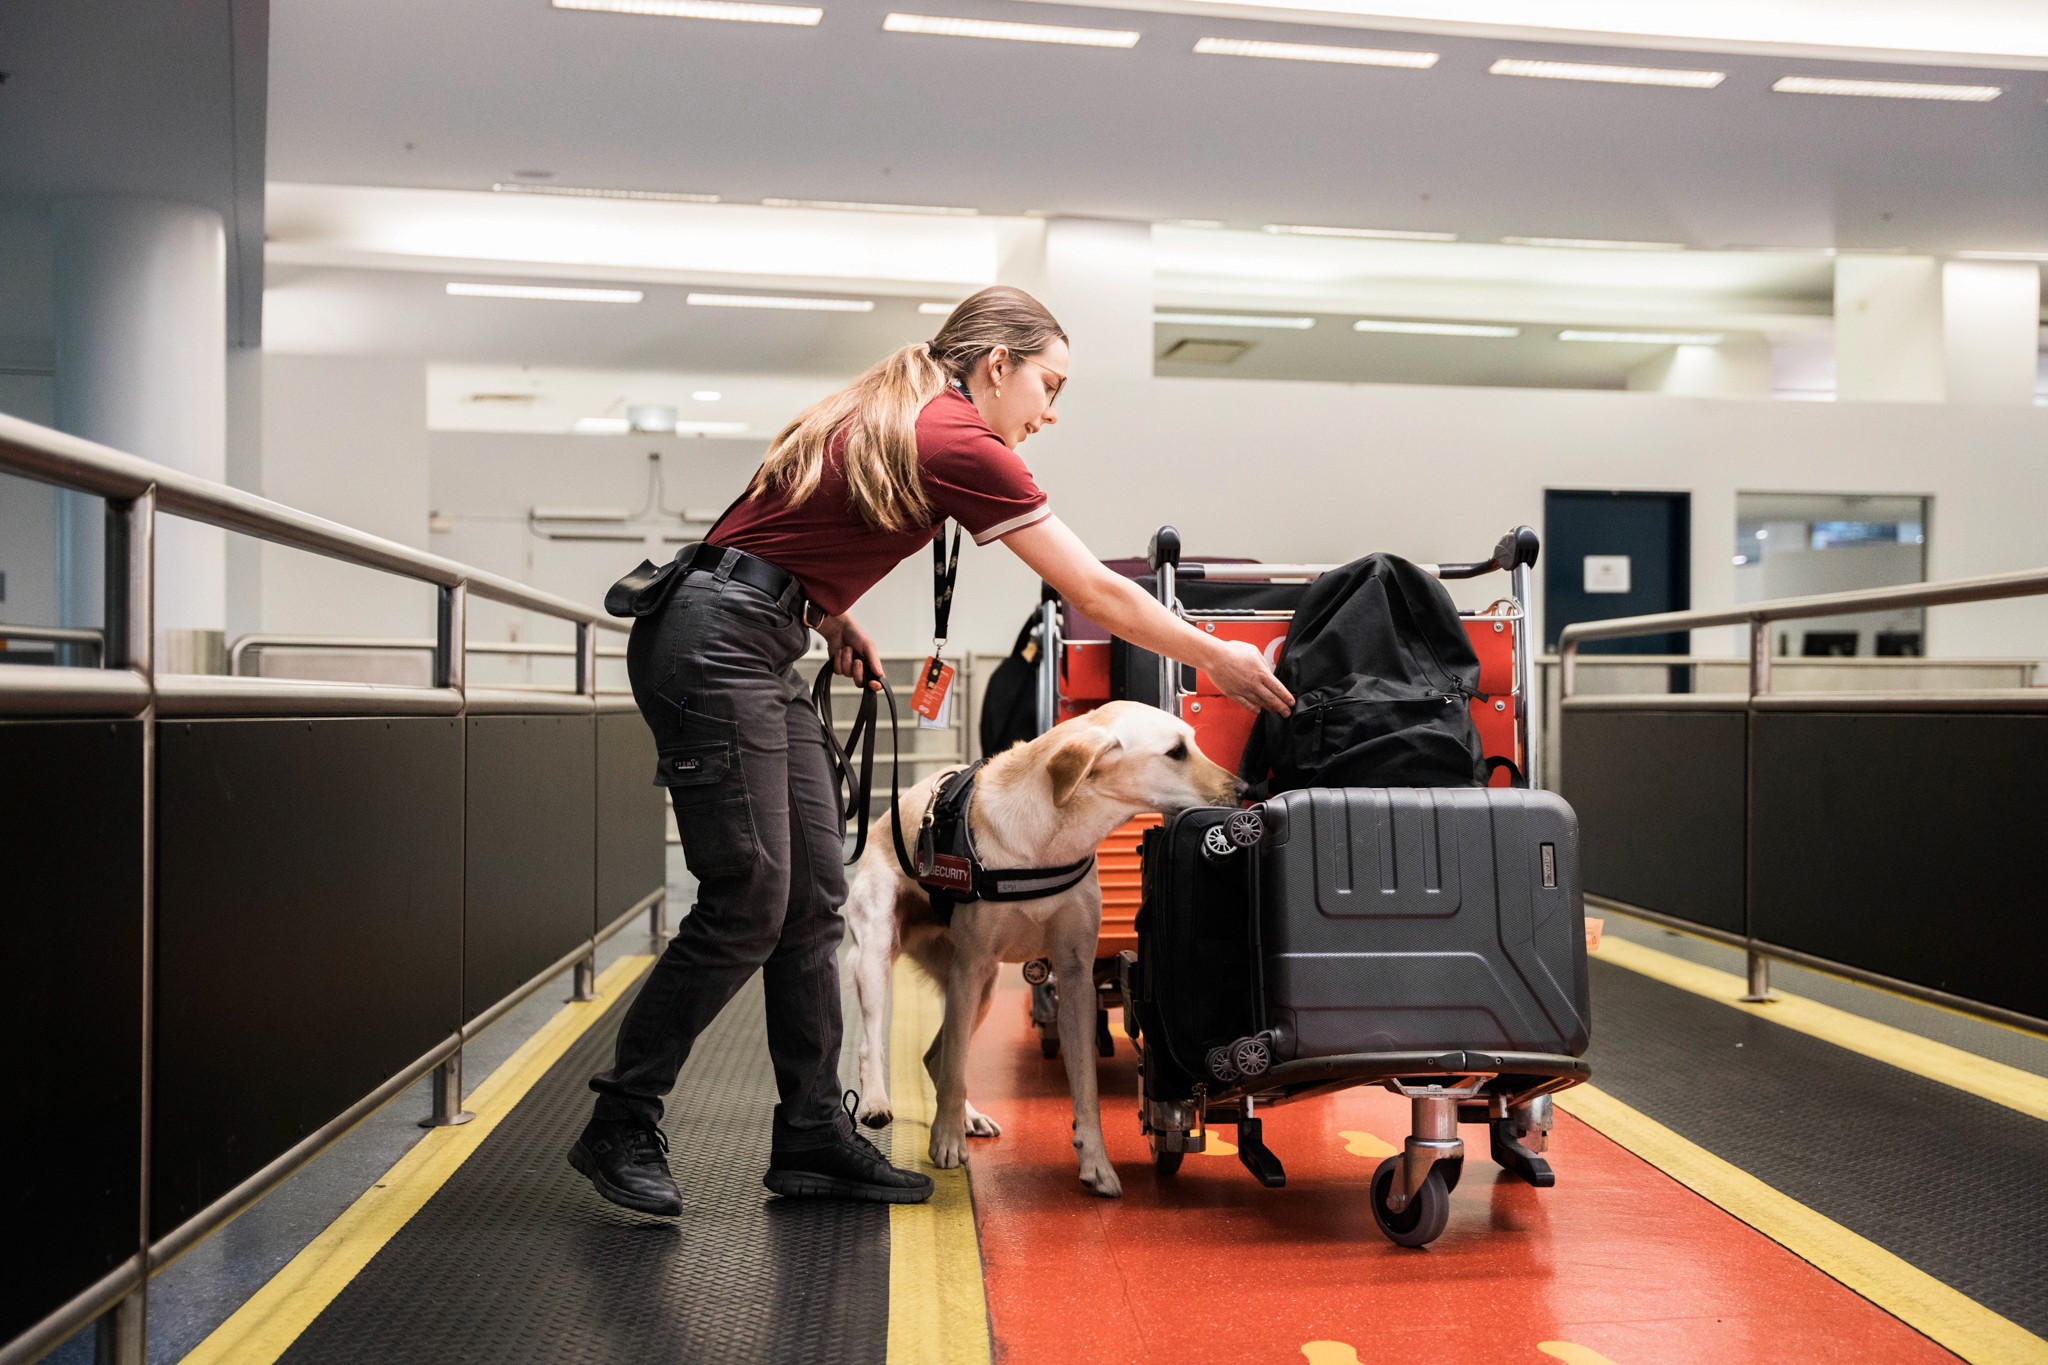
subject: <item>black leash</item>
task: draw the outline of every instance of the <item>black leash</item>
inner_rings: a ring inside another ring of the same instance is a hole
[[[831,757],[842,808],[857,807],[856,844],[846,864],[857,862],[865,850],[871,818],[874,757],[878,727],[878,696],[888,702],[892,744],[891,767],[891,830],[898,862],[908,871],[913,866],[903,841],[900,819],[895,818],[900,806],[900,724],[894,695],[885,678],[876,678],[879,689],[863,686],[859,708],[843,748],[836,737],[831,698],[832,664],[829,657],[818,671],[812,689],[812,704],[823,728],[827,750]]]

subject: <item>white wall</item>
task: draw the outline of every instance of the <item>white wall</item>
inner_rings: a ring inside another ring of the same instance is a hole
[[[5,574],[5,597],[0,602],[0,623],[58,625],[57,574],[58,491],[51,486],[0,474],[0,574]],[[46,426],[54,421],[54,385],[49,375],[0,373],[0,412]]]
[[[424,365],[419,360],[271,354],[262,359],[261,492],[271,499],[416,548],[426,548],[429,485]],[[427,636],[433,632],[435,593],[429,586],[268,543],[260,549],[260,618],[263,631],[361,636]]]

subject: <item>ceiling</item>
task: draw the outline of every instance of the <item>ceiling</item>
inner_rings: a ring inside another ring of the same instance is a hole
[[[2039,188],[2048,182],[2048,74],[1723,53],[1710,59],[1728,78],[1717,90],[1686,90],[1490,77],[1500,55],[1674,65],[1673,54],[1455,33],[1377,32],[1350,14],[1318,27],[1180,0],[1203,13],[1136,12],[1002,0],[947,0],[945,14],[1139,29],[1134,49],[1102,50],[882,33],[876,0],[827,0],[823,24],[808,28],[553,10],[542,0],[273,0],[268,161],[273,180],[480,190],[523,171],[549,171],[555,184],[707,193],[750,204],[767,197],[955,205],[1001,214],[1041,213],[1432,230],[1487,243],[1509,235],[1653,240],[1699,248],[2048,249]],[[1194,40],[1209,34],[1434,50],[1442,60],[1422,71],[1193,55]],[[1777,76],[1807,73],[1999,83],[2006,95],[1983,105],[1771,94]]]

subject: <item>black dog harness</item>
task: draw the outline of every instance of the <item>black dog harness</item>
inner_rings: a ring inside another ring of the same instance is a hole
[[[900,830],[894,830],[896,855],[904,872],[926,890],[939,923],[950,926],[956,905],[978,901],[1013,902],[1054,896],[1080,883],[1094,867],[1094,855],[1054,868],[990,869],[981,862],[974,846],[968,814],[978,774],[986,759],[944,777],[935,788],[918,831],[914,856],[906,850]]]

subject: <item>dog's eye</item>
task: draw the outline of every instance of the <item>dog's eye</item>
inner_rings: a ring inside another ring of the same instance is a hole
[[[1170,759],[1178,761],[1187,759],[1189,752],[1185,740],[1179,742],[1165,754]]]

